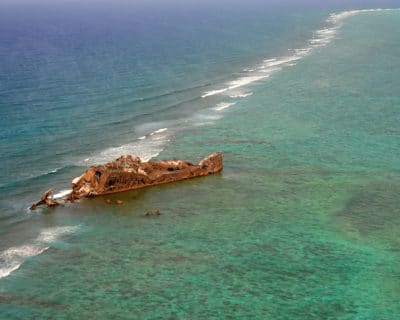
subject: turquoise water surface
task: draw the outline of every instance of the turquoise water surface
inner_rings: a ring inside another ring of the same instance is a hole
[[[177,28],[166,38],[153,30],[143,41],[160,45],[157,51],[140,44],[127,43],[127,34],[117,32],[127,27],[129,12],[114,28],[115,34],[97,44],[97,31],[91,23],[81,37],[83,50],[76,50],[79,40],[64,46],[73,53],[62,55],[58,38],[46,42],[44,66],[18,66],[19,75],[2,70],[9,80],[3,85],[1,146],[7,150],[1,160],[3,169],[0,232],[0,318],[9,319],[398,319],[400,315],[400,138],[400,45],[400,10],[331,11],[326,8],[310,12],[256,10],[235,12],[223,19],[198,12],[193,17],[187,12],[175,13],[188,21],[171,25],[172,14],[147,16],[166,28]],[[25,208],[51,185],[58,191],[68,188],[68,181],[91,164],[111,160],[122,153],[138,154],[145,158],[182,158],[195,161],[218,149],[224,153],[224,172],[212,176],[113,195],[112,199],[124,199],[123,206],[107,205],[104,196],[30,214]],[[60,62],[73,66],[79,52],[87,62],[56,73]],[[239,16],[243,17],[242,28],[228,30],[217,26],[234,26]],[[71,26],[62,34],[65,39],[74,39],[76,28]],[[145,211],[158,209],[161,216],[144,217]],[[101,67],[116,71],[103,79]],[[148,22],[137,19],[132,32]],[[188,42],[195,34],[200,40],[196,44]],[[32,88],[42,76],[42,87]],[[225,32],[222,45],[215,39]],[[172,39],[176,41],[176,51],[170,49]],[[252,33],[263,28],[267,31],[262,35]],[[26,61],[27,57],[14,57],[14,61]],[[98,50],[84,53],[96,44]],[[190,20],[193,29],[184,28]],[[36,47],[38,57],[44,57]]]

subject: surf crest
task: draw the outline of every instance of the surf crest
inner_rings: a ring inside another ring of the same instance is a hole
[[[41,231],[38,237],[31,243],[9,248],[0,253],[0,279],[6,277],[16,270],[19,269],[25,260],[31,257],[36,256],[46,251],[54,241],[65,235],[73,233],[78,229],[78,226],[67,226],[61,227],[47,228]]]
[[[275,73],[285,68],[295,66],[299,61],[313,52],[318,48],[326,46],[332,42],[336,37],[339,30],[342,26],[345,20],[355,15],[367,13],[396,10],[399,9],[364,9],[362,10],[358,10],[344,11],[330,14],[326,20],[326,27],[315,31],[312,38],[308,41],[306,46],[302,48],[288,49],[292,54],[286,56],[269,58],[264,60],[263,62],[256,66],[244,69],[241,76],[236,79],[221,85],[217,88],[212,89],[203,93],[200,98],[206,98],[217,95],[224,95],[226,94],[231,97],[239,97],[230,91],[247,86],[254,83],[268,78]]]
[[[121,155],[130,155],[140,157],[142,161],[146,162],[159,155],[164,149],[170,140],[171,130],[164,126],[138,138],[131,143],[126,144],[116,147],[108,148],[80,162],[79,165],[84,166],[99,165],[97,164],[106,163],[115,160],[115,158]]]
[[[233,102],[231,103],[224,102],[217,104],[217,105],[214,109],[217,111],[221,111],[230,107],[236,104]]]

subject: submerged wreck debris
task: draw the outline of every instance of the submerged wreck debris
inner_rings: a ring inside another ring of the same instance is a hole
[[[161,184],[183,180],[196,177],[208,175],[219,172],[223,169],[222,152],[216,152],[201,160],[197,165],[181,160],[164,160],[152,162],[142,162],[139,157],[134,158],[130,155],[122,156],[111,162],[102,165],[92,166],[82,175],[72,180],[72,192],[66,196],[63,200],[72,202],[77,199],[131,190]],[[30,207],[33,211],[40,205],[54,206],[60,204],[52,199],[52,190],[50,189],[44,193],[40,201]]]
[[[53,199],[52,198],[53,194],[53,190],[51,189],[49,189],[42,195],[41,200],[36,203],[32,205],[31,204],[30,210],[36,210],[38,206],[46,204],[44,205],[47,205],[49,207],[57,206],[61,204],[59,203]]]
[[[153,215],[152,211],[147,211],[145,215],[146,216],[152,216]]]

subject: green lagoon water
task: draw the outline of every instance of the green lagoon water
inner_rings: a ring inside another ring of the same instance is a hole
[[[400,10],[357,13],[343,20],[334,38],[325,46],[316,46],[309,53],[266,78],[246,86],[242,98],[222,93],[203,98],[213,100],[219,109],[200,109],[197,119],[205,122],[201,125],[191,125],[175,134],[157,158],[183,158],[197,161],[204,155],[219,150],[223,151],[225,168],[221,174],[111,196],[125,201],[123,206],[106,205],[103,196],[35,215],[28,221],[33,230],[43,230],[39,237],[27,231],[26,222],[13,222],[12,234],[25,233],[30,240],[25,249],[41,251],[39,244],[47,243],[48,249],[23,261],[19,268],[0,280],[0,319],[398,319],[400,315],[400,45]],[[161,209],[161,216],[145,217],[144,212]],[[11,238],[8,231],[3,230],[3,237]]]

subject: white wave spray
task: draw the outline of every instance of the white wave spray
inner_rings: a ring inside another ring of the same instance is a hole
[[[333,13],[326,19],[326,27],[322,29],[315,31],[305,47],[292,49],[289,50],[290,54],[286,56],[269,58],[264,60],[258,65],[244,69],[240,76],[217,87],[203,93],[200,97],[205,98],[219,95],[226,96],[230,98],[244,98],[253,94],[251,91],[245,90],[246,86],[265,79],[287,67],[295,66],[301,59],[309,55],[318,48],[326,46],[334,40],[344,20],[357,14],[388,10],[394,9],[368,9],[366,10],[356,10]],[[144,161],[148,161],[157,156],[162,152],[172,136],[176,131],[186,127],[189,123],[193,126],[199,126],[213,123],[213,121],[218,120],[222,116],[214,115],[207,115],[202,111],[194,114],[190,119],[156,123],[150,123],[143,126],[150,126],[140,136],[130,143],[115,147],[111,147],[92,155],[84,160],[79,160],[78,165],[83,166],[94,165],[108,162],[113,160],[120,155],[129,154],[140,157]],[[235,101],[217,103],[212,110],[219,113],[223,110],[235,104]]]
[[[139,137],[131,143],[125,144],[120,146],[108,148],[78,163],[78,165],[84,166],[101,164],[115,160],[118,157],[122,155],[131,155],[140,157],[142,161],[147,161],[159,155],[164,149],[166,145],[170,140],[171,130],[165,127],[153,131],[148,134]]]
[[[226,94],[235,96],[235,93],[229,94],[230,92],[258,81],[269,78],[273,74],[281,70],[286,67],[294,66],[300,60],[311,53],[317,48],[325,46],[332,42],[337,35],[338,31],[341,27],[344,20],[358,14],[394,10],[399,10],[397,9],[365,9],[363,10],[357,10],[345,11],[337,13],[333,13],[326,19],[327,27],[319,30],[315,31],[313,37],[308,41],[308,45],[303,48],[291,49],[292,54],[287,56],[266,59],[262,63],[257,66],[243,70],[243,76],[240,77],[232,81],[223,84],[221,88],[215,88],[209,91],[203,93],[201,97],[204,98],[217,95]]]
[[[7,276],[11,273],[19,268],[27,258],[35,256],[40,254],[47,250],[51,246],[49,245],[60,237],[64,235],[72,233],[76,231],[78,227],[76,226],[74,227],[68,226],[66,227],[57,227],[44,229],[39,235],[32,243],[19,246],[15,247],[11,247],[0,253],[0,279]]]
[[[221,111],[230,107],[236,104],[233,102],[231,103],[224,102],[217,104],[217,105],[214,109],[217,111]]]

